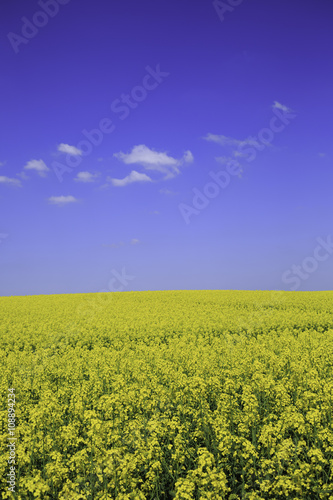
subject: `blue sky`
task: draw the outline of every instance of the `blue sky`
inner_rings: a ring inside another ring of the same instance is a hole
[[[333,266],[332,230],[332,100],[333,69],[331,24],[333,5],[326,0],[307,1],[247,0],[220,4],[204,0],[120,2],[78,0],[2,1],[0,37],[1,74],[0,217],[0,295],[20,295],[93,292],[103,290],[224,289],[331,290]]]

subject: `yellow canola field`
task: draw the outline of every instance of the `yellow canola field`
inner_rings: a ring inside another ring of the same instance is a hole
[[[209,291],[155,291],[0,298],[1,451],[0,456],[1,498],[64,500],[94,499],[141,500],[199,500],[333,499],[333,434],[332,423],[333,387],[333,292]],[[15,388],[16,486],[15,496],[7,489],[8,457],[8,424],[7,397],[9,388]]]

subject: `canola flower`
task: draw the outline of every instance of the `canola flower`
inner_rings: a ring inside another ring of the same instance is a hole
[[[1,498],[64,500],[98,499],[135,500],[219,500],[314,499],[333,500],[333,292],[205,291],[167,291],[163,292],[132,292],[0,298],[1,318],[0,329],[1,433],[0,444]],[[16,493],[9,492],[6,483],[8,467],[7,391],[14,386],[16,397]]]

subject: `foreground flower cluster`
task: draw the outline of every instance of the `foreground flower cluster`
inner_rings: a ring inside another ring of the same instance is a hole
[[[0,337],[1,417],[0,482],[1,498],[14,498],[7,488],[6,477],[8,470],[7,401],[8,387],[16,388],[16,499],[77,500],[81,499],[154,500],[200,500],[333,499],[333,292],[165,291],[22,297],[4,297],[0,299],[1,316]]]

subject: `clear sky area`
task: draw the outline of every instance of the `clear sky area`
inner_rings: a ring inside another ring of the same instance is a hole
[[[333,262],[332,192],[333,178],[333,86],[332,33],[333,3],[327,0],[234,0],[224,1],[158,0],[128,1],[86,0],[2,0],[0,8],[1,111],[0,168],[0,296],[172,289],[332,290]]]

